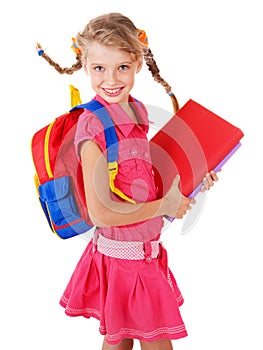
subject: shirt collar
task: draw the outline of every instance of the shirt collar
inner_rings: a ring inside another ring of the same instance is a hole
[[[115,103],[111,104],[106,101],[100,96],[96,95],[94,99],[101,103],[104,107],[110,107],[109,110],[112,119],[115,124],[118,128],[123,134],[124,136],[128,136],[134,127],[136,127],[137,125],[128,115],[121,107],[120,105]],[[146,109],[144,105],[140,102],[136,100],[130,95],[129,98],[129,102],[133,104],[131,105],[136,116],[138,121],[138,127],[141,127],[146,134],[149,129],[149,125],[148,114]]]

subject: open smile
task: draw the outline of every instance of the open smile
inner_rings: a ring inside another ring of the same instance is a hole
[[[104,92],[107,96],[118,96],[121,92],[123,89],[123,87],[119,87],[121,88],[116,88],[112,89],[108,88],[102,88]]]

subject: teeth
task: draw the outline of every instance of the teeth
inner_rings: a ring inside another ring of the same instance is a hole
[[[105,91],[106,92],[110,94],[114,94],[119,92],[120,90],[120,88],[116,89],[104,89]]]

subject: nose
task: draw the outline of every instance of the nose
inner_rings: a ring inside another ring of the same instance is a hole
[[[106,71],[105,78],[106,82],[111,85],[114,85],[115,84],[117,79],[116,74],[116,73],[115,69],[109,69]]]

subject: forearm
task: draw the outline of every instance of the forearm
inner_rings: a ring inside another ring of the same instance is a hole
[[[97,205],[92,204],[89,208],[89,214],[92,221],[94,225],[102,227],[105,226],[118,226],[127,225],[143,221],[149,219],[164,215],[164,202],[162,198],[158,200],[150,201],[151,202],[139,203],[133,204],[125,202],[118,202],[111,200],[107,201],[107,203],[97,203]]]

